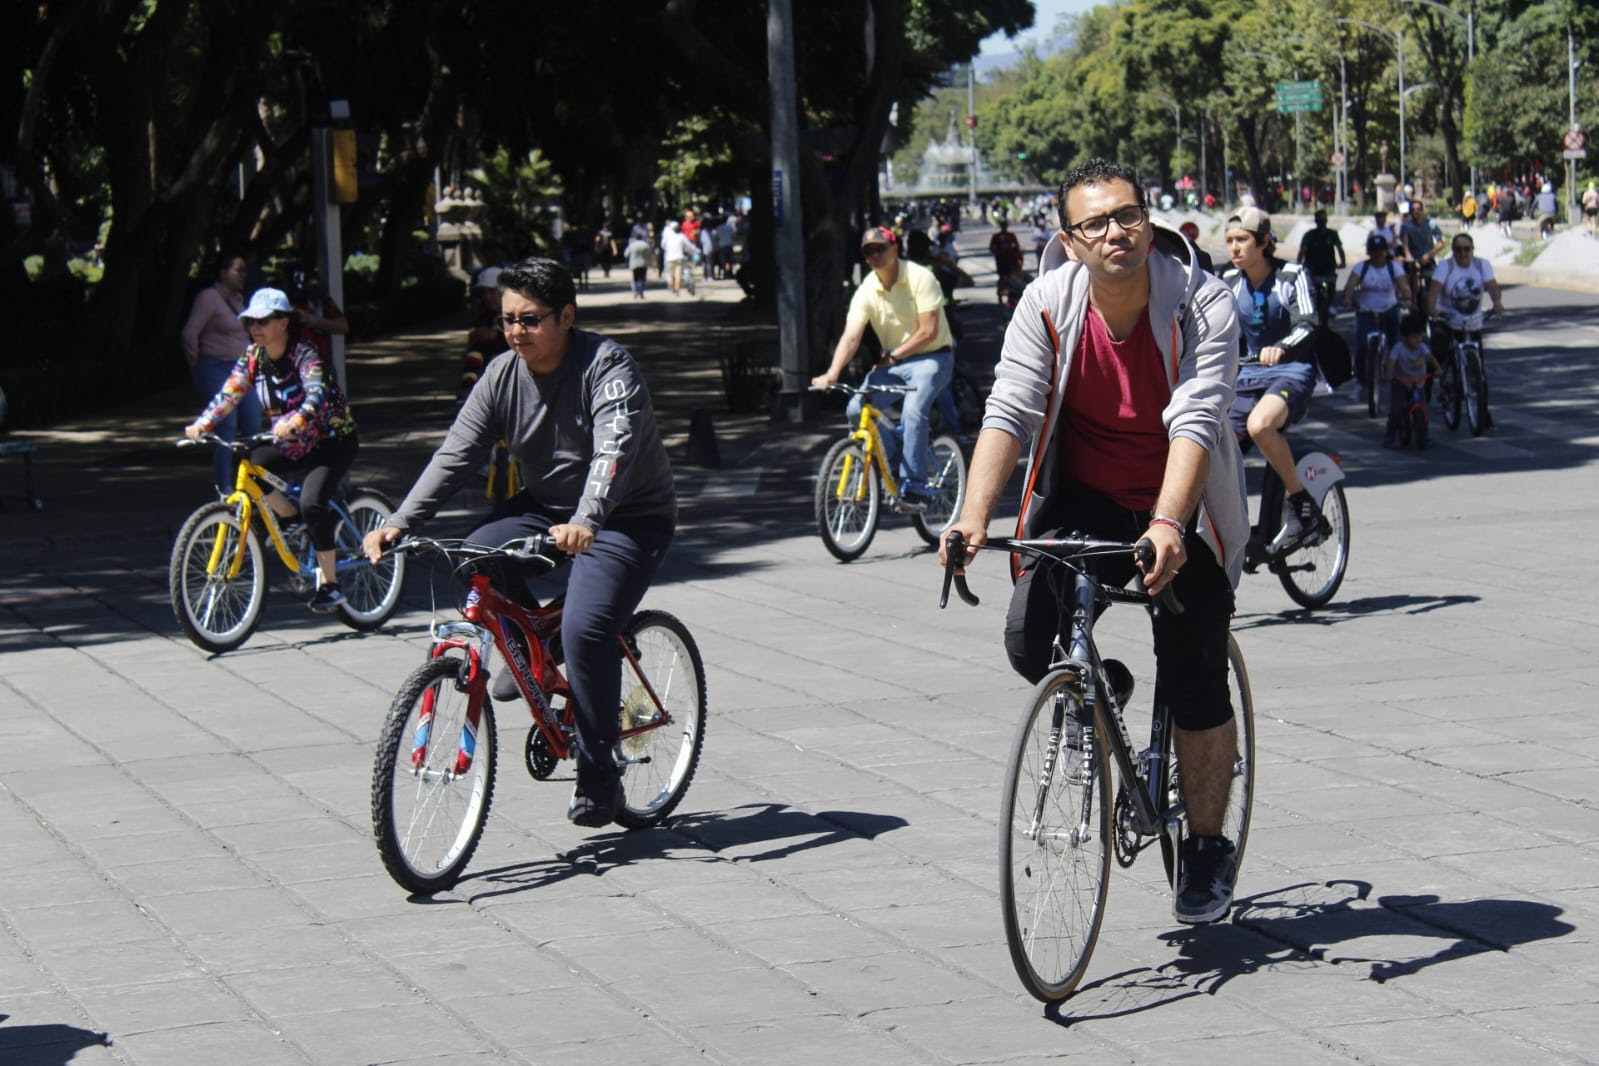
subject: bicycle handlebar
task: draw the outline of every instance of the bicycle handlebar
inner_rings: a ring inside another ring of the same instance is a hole
[[[462,539],[444,540],[418,536],[406,537],[389,546],[384,554],[407,554],[424,551],[433,551],[449,559],[470,562],[497,557],[526,562],[539,561],[555,566],[564,554],[555,548],[555,539],[547,534],[535,534],[522,538],[518,538],[498,546],[489,546]]]
[[[188,447],[206,444],[219,444],[230,449],[237,454],[243,454],[247,451],[261,445],[275,443],[277,438],[272,433],[264,432],[254,434],[242,440],[222,438],[214,433],[206,433],[193,440],[186,437],[178,439],[175,443],[178,447]]]
[[[808,391],[831,392],[842,392],[849,395],[878,392],[887,393],[907,394],[917,391],[917,387],[902,385],[852,385],[841,382],[834,382],[823,388],[811,386]]]
[[[1153,563],[1155,555],[1152,543],[1145,537],[1134,543],[1099,540],[1076,534],[1063,538],[1039,539],[993,538],[977,548],[1023,553],[1062,563],[1077,569],[1075,561],[1084,557],[1098,555],[1132,554],[1137,562],[1146,567]],[[979,605],[980,599],[971,592],[963,574],[956,571],[964,562],[967,545],[959,530],[948,533],[945,544],[946,564],[939,605],[941,609],[947,607],[949,591],[952,584],[963,601],[972,606]],[[1123,598],[1141,602],[1153,601],[1157,609],[1171,610],[1175,614],[1183,614],[1184,608],[1169,584],[1154,598],[1139,590],[1115,590]]]

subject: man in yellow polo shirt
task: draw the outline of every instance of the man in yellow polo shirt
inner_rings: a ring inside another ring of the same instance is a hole
[[[931,270],[901,257],[893,233],[884,226],[868,227],[861,239],[862,253],[871,272],[856,289],[829,370],[811,380],[814,387],[824,388],[838,381],[858,349],[869,324],[882,347],[882,355],[866,379],[865,385],[907,385],[916,391],[905,394],[902,418],[905,446],[902,462],[904,480],[899,506],[902,511],[925,511],[928,498],[930,415],[939,394],[949,385],[954,363],[951,334],[943,308],[943,292]],[[852,424],[858,419],[861,400],[859,394],[850,401],[849,416]]]

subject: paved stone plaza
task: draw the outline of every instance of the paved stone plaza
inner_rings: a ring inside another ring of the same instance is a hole
[[[1001,931],[995,857],[1001,771],[1027,687],[1008,670],[998,639],[1009,586],[999,558],[982,559],[971,576],[983,605],[937,610],[938,567],[907,521],[892,517],[862,560],[838,565],[817,541],[810,513],[813,467],[843,419],[793,428],[750,415],[715,415],[721,467],[678,466],[684,524],[647,604],[684,618],[704,651],[711,704],[703,762],[676,817],[654,832],[579,831],[564,820],[571,773],[540,783],[522,769],[523,707],[501,708],[499,779],[486,838],[456,891],[411,899],[383,871],[370,835],[369,792],[374,741],[395,689],[426,651],[430,587],[420,567],[392,624],[366,636],[309,613],[276,581],[261,630],[239,651],[209,658],[182,638],[167,600],[166,561],[175,527],[205,497],[206,459],[169,446],[200,404],[181,390],[121,416],[86,419],[38,435],[45,514],[19,509],[20,470],[0,474],[0,844],[0,1063],[42,1064],[675,1063],[1291,1063],[1581,1062],[1599,1060],[1598,612],[1592,544],[1599,508],[1599,311],[1591,294],[1516,287],[1487,346],[1498,431],[1478,440],[1436,424],[1428,453],[1384,452],[1380,426],[1340,396],[1321,399],[1302,428],[1346,461],[1353,534],[1349,578],[1326,610],[1299,611],[1269,574],[1244,579],[1235,627],[1253,677],[1259,748],[1254,824],[1232,920],[1198,930],[1175,927],[1157,855],[1115,874],[1105,928],[1083,988],[1053,1013],[1021,992]],[[730,285],[701,286],[701,300],[629,302],[621,272],[580,299],[583,317],[660,371],[657,396],[675,459],[686,457],[691,412],[720,409],[719,358],[750,338]],[[365,436],[357,476],[401,495],[447,423],[460,333],[456,326],[357,346],[350,362],[351,399]],[[1146,619],[1124,607],[1109,614],[1100,637],[1152,690]],[[977,337],[998,336],[990,286],[961,291]]]

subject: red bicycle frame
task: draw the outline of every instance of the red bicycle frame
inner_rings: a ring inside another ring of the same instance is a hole
[[[435,625],[432,659],[459,648],[465,655],[465,676],[460,683],[468,692],[468,708],[454,770],[463,774],[472,764],[488,674],[483,668],[483,656],[490,642],[498,649],[530,709],[535,724],[556,760],[570,757],[574,700],[568,682],[547,651],[547,640],[559,631],[563,607],[559,600],[531,610],[508,599],[495,590],[488,575],[480,573],[471,578],[463,611],[464,622]],[[645,691],[656,713],[652,721],[620,730],[622,739],[670,724],[672,720],[625,638],[619,640],[621,655],[630,668],[637,685]],[[425,695],[412,753],[413,765],[420,765],[426,749],[433,710],[433,691]],[[565,702],[561,714],[557,714],[550,701],[557,696]],[[521,641],[509,640],[510,626],[520,629]],[[525,662],[521,649],[528,649]]]

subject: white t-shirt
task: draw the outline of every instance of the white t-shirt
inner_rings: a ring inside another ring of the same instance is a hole
[[[1360,285],[1356,304],[1360,310],[1371,312],[1383,312],[1391,309],[1399,303],[1396,286],[1404,277],[1403,271],[1391,259],[1382,267],[1377,267],[1369,260],[1358,265],[1352,269]]]
[[[1487,283],[1495,280],[1491,263],[1474,257],[1469,265],[1462,269],[1452,256],[1437,266],[1432,281],[1442,287],[1436,310],[1457,329],[1466,321],[1481,317],[1482,297]]]

